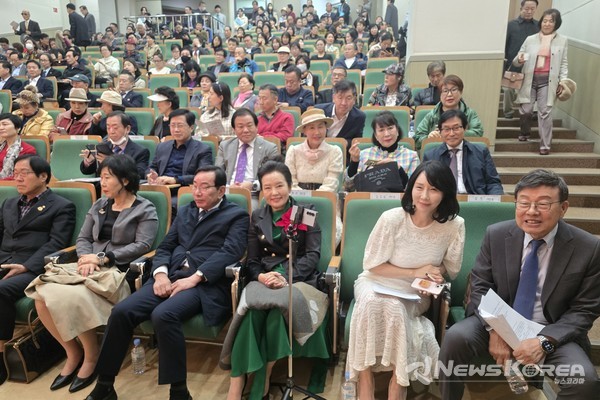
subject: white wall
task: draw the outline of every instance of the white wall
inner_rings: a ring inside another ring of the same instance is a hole
[[[557,9],[561,12],[563,22],[559,32],[567,37],[581,41],[596,47],[600,47],[600,24],[598,24],[598,18],[600,15],[600,0],[554,0],[553,7]]]
[[[66,10],[61,5],[60,0],[1,0],[0,2],[3,12],[0,12],[0,32],[10,34],[14,33],[9,25],[11,21],[21,22],[23,20],[20,13],[24,8],[30,11],[31,19],[39,23],[42,30],[56,27],[63,26],[61,14],[66,14]]]

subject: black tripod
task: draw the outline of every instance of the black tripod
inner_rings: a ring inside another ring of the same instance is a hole
[[[290,354],[288,357],[288,376],[285,384],[277,384],[274,386],[280,386],[284,390],[282,400],[292,399],[294,390],[303,394],[305,399],[327,400],[299,386],[294,384],[293,373],[293,335],[292,328],[293,306],[292,298],[293,296],[293,290],[292,286],[293,280],[293,264],[295,261],[295,252],[298,239],[298,225],[301,223],[304,212],[304,207],[298,206],[295,216],[285,231],[286,236],[289,242],[288,287],[289,287],[288,302],[289,313],[288,314],[288,338],[290,346]]]

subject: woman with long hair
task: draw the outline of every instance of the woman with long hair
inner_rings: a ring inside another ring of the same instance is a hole
[[[232,135],[231,117],[235,111],[231,104],[231,92],[229,87],[227,84],[220,82],[216,82],[211,85],[211,88],[208,94],[208,110],[202,114],[200,118],[200,123],[196,130],[195,136],[199,137],[203,136],[207,136],[214,132],[209,131],[209,127],[207,123],[217,121],[221,123],[223,135],[228,136]]]

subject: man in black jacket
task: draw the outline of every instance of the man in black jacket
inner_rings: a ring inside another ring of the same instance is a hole
[[[14,97],[22,88],[22,82],[11,76],[12,67],[9,61],[0,61],[0,90],[10,90]],[[9,112],[12,110],[3,110],[3,112]]]
[[[69,14],[70,32],[73,39],[75,45],[80,46],[87,46],[91,44],[90,38],[88,32],[88,26],[86,22],[83,17],[76,12],[76,7],[74,3],[69,3],[66,5],[67,13]]]

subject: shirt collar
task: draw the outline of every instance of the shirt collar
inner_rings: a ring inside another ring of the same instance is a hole
[[[254,146],[255,140],[256,142],[256,136],[249,144],[248,142],[248,147],[253,148]],[[238,139],[238,150],[241,149],[244,144],[245,143]]]
[[[46,188],[46,189],[36,196],[29,201],[27,200],[27,196],[25,195],[21,195],[20,200],[21,204],[25,204],[34,203],[38,202],[48,191],[48,188]]]
[[[542,238],[545,242],[548,248],[552,246],[555,239],[558,228],[558,224],[556,224],[552,230],[545,236]],[[523,244],[523,248],[525,249],[533,239],[531,235],[527,233],[525,233]]]
[[[343,120],[347,118],[349,114],[352,109],[352,108],[341,118],[337,118],[335,111],[336,109],[334,103],[332,110],[331,118],[333,118],[335,120]]]
[[[454,148],[459,150],[460,151],[464,150],[463,149],[463,147],[464,139],[458,146],[454,147]],[[454,149],[448,145],[446,145],[448,150],[451,150]]]
[[[219,207],[223,201],[223,198],[221,198],[217,204],[205,212],[207,212],[208,213],[219,208]],[[205,211],[201,208],[199,208],[199,213],[203,211]]]

